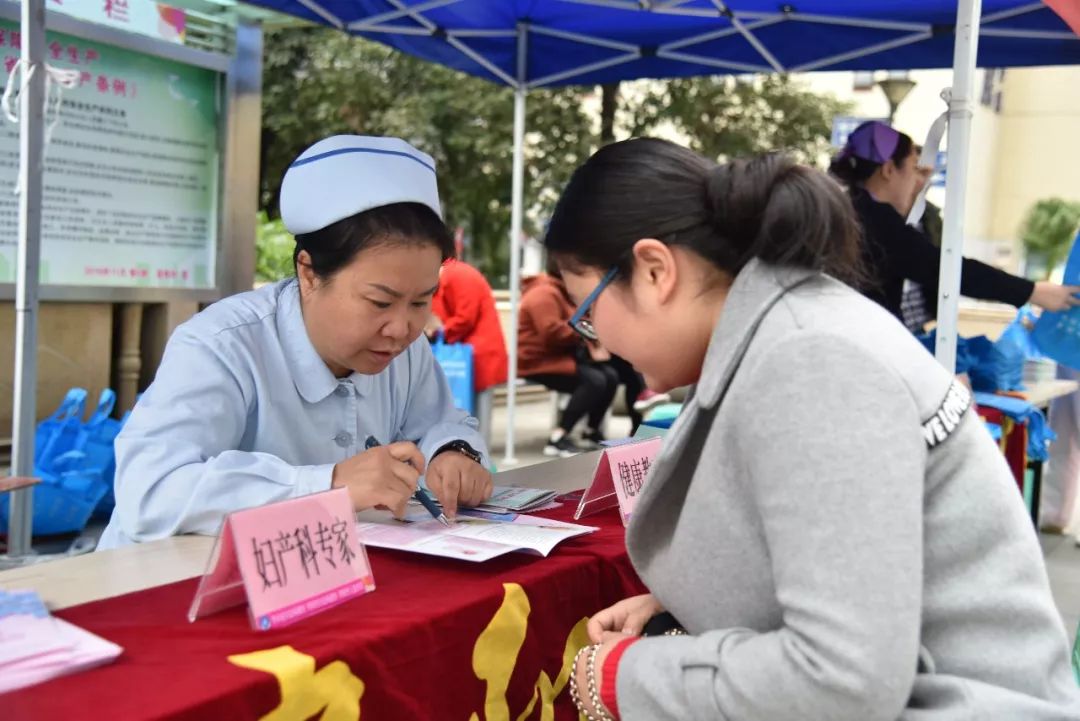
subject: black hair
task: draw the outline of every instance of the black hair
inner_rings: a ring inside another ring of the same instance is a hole
[[[561,269],[559,268],[557,256],[553,253],[548,253],[546,258],[545,269],[546,274],[561,281],[562,277]]]
[[[861,185],[875,173],[882,164],[851,155],[845,156],[841,154],[832,161],[828,172],[850,188]],[[898,131],[898,142],[891,159],[898,167],[902,165],[915,147],[912,137]]]
[[[381,243],[430,244],[439,249],[443,262],[454,254],[453,236],[444,223],[432,209],[422,203],[402,202],[378,207],[347,217],[321,229],[295,236],[296,244],[293,257],[295,269],[301,251],[307,251],[311,259],[310,264],[316,276],[327,281],[348,264],[361,251]]]
[[[564,263],[606,270],[616,266],[624,279],[632,267],[632,248],[639,239],[654,238],[670,246],[685,246],[733,277],[752,259],[817,269],[852,283],[862,278],[860,236],[851,201],[839,185],[819,171],[798,164],[784,155],[770,154],[720,165],[684,147],[659,139],[639,138],[606,145],[574,172],[555,208],[544,245]]]

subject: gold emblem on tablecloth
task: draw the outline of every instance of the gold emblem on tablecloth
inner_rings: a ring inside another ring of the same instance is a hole
[[[483,721],[510,721],[510,710],[506,694],[526,635],[531,606],[527,594],[518,583],[504,583],[504,600],[491,621],[478,638],[473,650],[473,668],[475,675],[487,685]],[[588,644],[587,619],[583,618],[571,630],[564,647],[562,667],[553,682],[545,671],[540,672],[531,701],[516,718],[521,721],[529,717],[540,703],[540,721],[554,721],[554,701],[567,685],[576,651]],[[480,721],[480,716],[474,712],[469,721]]]
[[[267,650],[227,657],[229,662],[242,667],[271,674],[277,678],[280,687],[281,703],[269,713],[261,717],[260,721],[303,721],[321,712],[320,721],[357,721],[360,716],[360,700],[365,688],[363,681],[354,675],[347,664],[341,661],[333,661],[316,672],[315,659],[286,645]]]
[[[229,663],[273,675],[279,682],[281,703],[259,721],[303,721],[321,713],[319,721],[358,721],[361,713],[360,701],[365,689],[364,682],[353,674],[348,665],[342,661],[333,661],[316,672],[314,658],[287,646],[228,657]],[[502,604],[477,640],[473,650],[472,664],[475,677],[486,684],[483,716],[473,712],[469,721],[510,721],[511,715],[507,694],[527,632],[531,604],[523,588],[517,583],[505,583]],[[576,651],[588,644],[587,618],[583,618],[573,628],[566,639],[559,674],[553,680],[544,670],[539,673],[530,702],[515,718],[520,721],[531,717],[539,704],[539,721],[554,721],[554,701],[567,686]]]

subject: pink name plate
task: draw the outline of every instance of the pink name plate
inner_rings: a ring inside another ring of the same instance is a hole
[[[352,503],[345,488],[231,513],[226,517],[188,615],[189,621],[247,602],[252,627],[258,630],[280,628],[374,590],[375,584],[365,549],[359,542]]]
[[[650,438],[642,441],[624,444],[608,448],[603,452],[592,482],[583,495],[574,516],[575,520],[618,505],[624,525],[628,523],[646,480],[648,472],[661,446],[662,438]]]

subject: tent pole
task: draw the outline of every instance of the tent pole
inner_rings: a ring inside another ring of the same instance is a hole
[[[967,175],[970,147],[970,139],[974,100],[974,80],[982,0],[959,0],[955,37],[953,80],[949,110],[947,175],[943,235],[940,269],[936,348],[936,359],[951,373],[955,371],[956,363],[959,303],[963,254]]]
[[[34,475],[34,442],[36,403],[39,273],[41,230],[44,110],[46,86],[45,47],[45,0],[22,0],[21,37],[22,78],[30,77],[20,94],[20,163],[19,232],[15,308],[16,318],[12,476],[27,477]],[[33,487],[13,492],[10,505],[8,549],[9,555],[16,558],[32,554]]]
[[[510,245],[510,288],[511,320],[510,343],[508,362],[509,369],[507,387],[507,422],[504,464],[513,465],[517,463],[514,444],[515,431],[519,298],[520,293],[521,237],[523,225],[524,183],[524,137],[525,133],[527,50],[528,26],[523,23],[518,23],[517,69],[517,82],[514,91],[511,240]]]

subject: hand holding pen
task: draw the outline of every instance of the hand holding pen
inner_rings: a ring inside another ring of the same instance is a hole
[[[424,490],[414,483],[414,490],[412,497],[423,505],[426,510],[437,520],[445,526],[449,527],[451,523],[447,517]],[[391,444],[387,449],[406,444],[417,450],[415,454],[419,455],[419,465],[414,467],[422,470],[424,466],[423,457],[413,443],[403,443]],[[369,436],[365,444],[366,449],[371,450],[380,447],[378,440],[373,436]],[[401,459],[406,463],[411,463],[410,459]],[[401,517],[404,513],[395,513],[396,517]]]
[[[425,467],[424,457],[415,444],[407,441],[376,447],[372,447],[335,465],[332,476],[332,488],[347,488],[355,509],[385,506],[400,517],[405,515],[408,501],[417,490],[419,478]]]

